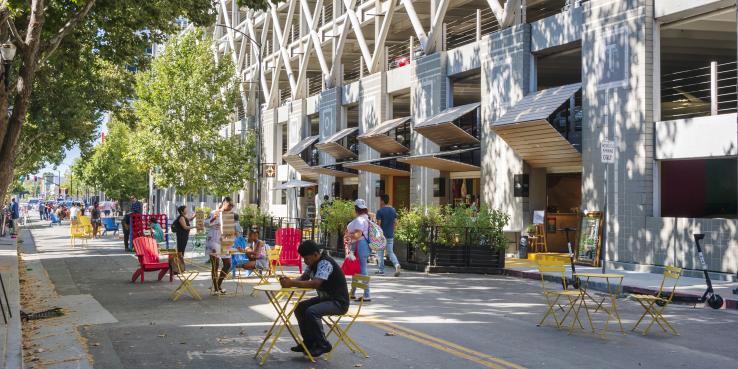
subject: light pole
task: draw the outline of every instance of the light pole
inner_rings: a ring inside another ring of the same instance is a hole
[[[262,136],[261,111],[261,98],[262,92],[259,87],[260,85],[262,65],[262,45],[245,33],[233,27],[223,24],[215,24],[215,26],[227,28],[240,34],[256,46],[257,55],[256,80],[255,82],[250,82],[256,84],[256,106],[254,110],[257,136],[256,143],[257,156],[256,175],[256,202],[257,208],[260,208],[261,198],[261,148],[262,144],[261,140]]]
[[[4,69],[4,84],[7,91],[10,83],[10,67],[13,59],[14,59],[17,49],[15,45],[9,39],[0,46],[0,56],[2,57],[2,61]]]

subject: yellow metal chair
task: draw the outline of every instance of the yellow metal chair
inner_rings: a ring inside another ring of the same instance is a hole
[[[259,278],[259,282],[255,286],[267,284],[269,283],[269,278],[277,275],[277,269],[279,269],[280,273],[279,275],[285,275],[284,270],[280,262],[280,255],[282,247],[283,246],[277,245],[272,248],[273,249],[268,249],[267,252],[268,268],[265,270],[259,269],[255,269],[252,273]],[[255,296],[256,290],[252,288],[251,296]]]
[[[173,263],[173,267],[176,272],[176,277],[180,280],[180,285],[174,290],[170,296],[171,300],[175,301],[186,292],[195,299],[201,301],[201,297],[192,284],[192,283],[199,274],[198,270],[185,270],[184,265],[184,259],[180,260],[178,256]]]
[[[89,238],[88,234],[85,230],[84,226],[79,223],[80,222],[75,222],[70,225],[70,241],[72,249],[76,246],[76,239],[83,239],[83,246],[87,246],[87,239]]]
[[[655,321],[665,333],[669,333],[666,327],[675,335],[680,335],[665,318],[663,312],[667,306],[671,303],[674,296],[677,284],[682,272],[682,268],[666,266],[663,275],[659,290],[656,295],[632,294],[627,297],[630,299],[639,302],[644,309],[644,312],[631,330],[635,331],[646,315],[650,315],[652,320],[642,334],[646,335]]]
[[[90,217],[86,216],[78,216],[78,221],[80,225],[81,225],[88,236],[92,236],[93,230]]]
[[[579,317],[579,312],[582,305],[584,306],[590,325],[593,326],[590,314],[586,304],[583,305],[584,293],[582,290],[571,290],[567,289],[566,264],[563,260],[553,259],[544,259],[537,262],[544,296],[547,302],[548,308],[546,312],[540,321],[536,326],[541,326],[549,316],[553,316],[556,323],[557,328],[561,328],[568,316],[573,313],[574,317],[572,322],[571,329],[576,322],[583,330],[583,326]],[[554,290],[547,288],[545,278],[545,273],[556,273],[561,275],[563,290]],[[560,320],[556,313],[557,309],[564,312],[564,316]],[[563,307],[560,302],[564,303]],[[579,307],[576,306],[579,302]]]
[[[326,336],[326,340],[335,332],[338,338],[330,352],[325,357],[327,361],[336,349],[338,345],[342,342],[354,353],[361,353],[365,358],[369,357],[367,352],[360,347],[349,335],[349,331],[360,315],[364,301],[361,297],[358,301],[358,305],[355,310],[351,309],[345,314],[333,316],[324,316],[322,319],[330,328]],[[352,276],[351,288],[367,289],[369,285],[370,277],[357,274]],[[345,318],[350,320],[345,327],[341,327],[340,321]]]

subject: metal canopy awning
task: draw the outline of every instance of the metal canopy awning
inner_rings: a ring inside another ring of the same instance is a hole
[[[548,121],[549,116],[565,103],[576,93],[581,89],[581,84],[577,83],[544,90],[526,96],[492,125],[493,130],[511,146],[516,153],[533,167],[581,167],[581,153],[563,136]]]
[[[453,121],[478,108],[481,103],[470,104],[449,108],[425,121],[415,125],[414,130],[440,146],[460,145],[469,144],[476,144],[480,143],[479,139],[468,133],[453,123]]]
[[[386,121],[381,124],[358,136],[358,140],[373,148],[375,150],[383,154],[402,153],[409,151],[409,148],[406,147],[393,138],[387,135],[386,133],[393,129],[399,127],[409,121],[412,117],[405,117]]]
[[[283,155],[283,159],[299,173],[303,176],[311,177],[316,177],[316,174],[312,171],[310,166],[302,157],[302,153],[318,140],[320,136],[316,135],[315,136],[311,136],[304,139],[291,148]]]
[[[444,158],[444,156],[454,155],[479,149],[478,147],[476,148],[470,148],[429,154],[425,154],[401,158],[397,158],[398,161],[418,166],[426,167],[442,171],[453,172],[457,172],[476,171],[481,170],[479,166],[450,159]]]
[[[379,158],[381,159],[376,159],[352,162],[343,164],[344,167],[355,169],[378,174],[383,175],[393,176],[410,177],[410,171],[397,168],[390,167],[378,164],[381,162],[386,161],[397,160],[397,158]]]
[[[352,151],[338,143],[338,141],[357,131],[359,127],[354,127],[352,128],[347,128],[337,132],[331,136],[318,143],[315,145],[317,149],[326,153],[339,160],[343,159],[357,157]]]
[[[314,172],[325,175],[332,176],[340,178],[353,177],[358,176],[358,173],[351,172],[338,169],[336,165],[344,165],[349,163],[337,163],[329,165],[321,166],[315,166],[311,168]]]

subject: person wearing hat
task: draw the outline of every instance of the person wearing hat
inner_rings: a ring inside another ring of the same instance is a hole
[[[314,358],[331,351],[332,347],[325,337],[321,320],[323,316],[340,315],[347,313],[349,306],[349,298],[346,279],[340,266],[326,253],[322,253],[318,245],[313,240],[306,240],[299,245],[298,252],[308,267],[300,278],[296,279],[281,277],[279,281],[282,287],[287,288],[291,287],[316,289],[318,296],[298,303],[295,309],[295,314],[305,346]],[[300,345],[290,348],[294,352],[303,352],[304,348]]]
[[[368,244],[369,230],[369,222],[368,209],[364,199],[357,199],[354,203],[356,216],[354,220],[349,223],[347,227],[347,232],[351,241],[351,248],[349,257],[357,257],[360,264],[361,275],[368,276],[368,259],[370,255],[370,249]],[[370,303],[370,290],[368,286],[364,291],[363,300]],[[355,294],[355,289],[351,288],[351,299],[356,299]]]

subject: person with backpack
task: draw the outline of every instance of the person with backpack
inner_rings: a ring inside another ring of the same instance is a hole
[[[193,214],[189,214],[189,209],[184,205],[177,207],[177,213],[178,215],[172,223],[171,228],[172,233],[174,233],[176,237],[177,252],[179,265],[178,270],[183,272],[185,268],[184,259],[184,255],[188,241],[190,232],[193,227],[190,226],[190,222],[196,216]]]
[[[369,241],[370,221],[368,215],[368,209],[364,199],[358,199],[354,201],[356,218],[347,225],[347,233],[351,242],[351,248],[349,252],[348,258],[357,257],[360,264],[360,271],[361,275],[368,276],[368,259],[370,255]],[[370,302],[370,288],[368,287],[364,289],[363,302]],[[355,294],[355,290],[353,287],[350,293],[351,299],[356,299]]]
[[[393,251],[394,233],[397,221],[397,213],[395,209],[388,204],[389,200],[389,196],[386,194],[380,195],[380,208],[376,214],[376,218],[383,232],[383,234],[386,239],[386,253],[393,264],[395,268],[394,276],[397,277],[401,275],[401,269],[398,258]],[[384,261],[385,250],[383,249],[377,251],[378,267],[377,275],[384,275],[385,259]]]

